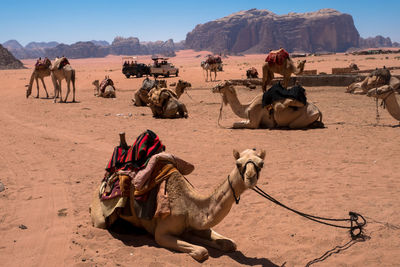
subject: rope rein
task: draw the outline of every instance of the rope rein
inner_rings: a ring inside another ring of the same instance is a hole
[[[361,215],[355,212],[349,212],[350,218],[342,219],[326,218],[312,215],[301,212],[291,208],[283,204],[269,195],[257,186],[253,190],[260,195],[265,198],[276,204],[289,210],[301,216],[313,221],[330,226],[339,228],[348,229],[353,240],[360,238],[363,238],[364,235],[363,228],[367,223],[365,218]],[[325,221],[338,222],[350,221],[350,226],[345,226],[337,224],[331,223]],[[359,217],[363,221],[359,222]]]

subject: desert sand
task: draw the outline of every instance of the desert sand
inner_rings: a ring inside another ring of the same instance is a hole
[[[303,266],[339,246],[348,245],[322,258],[313,266],[398,266],[400,261],[400,216],[397,210],[400,200],[400,139],[398,123],[383,109],[379,108],[380,120],[377,126],[375,100],[365,96],[345,94],[345,87],[306,87],[308,100],[316,104],[323,113],[324,129],[300,130],[237,130],[218,127],[217,122],[221,98],[210,90],[217,82],[205,82],[200,63],[207,53],[184,50],[169,60],[180,68],[180,77],[167,78],[168,83],[183,79],[191,82],[192,88],[180,98],[189,110],[189,118],[169,120],[154,119],[148,107],[134,107],[131,101],[134,91],[140,87],[143,78],[126,78],[121,72],[122,58],[114,55],[103,58],[69,60],[76,71],[77,103],[55,104],[49,99],[25,98],[25,92],[35,60],[22,61],[29,69],[0,71],[1,90],[0,105],[0,181],[6,188],[0,195],[0,261],[2,266],[280,266]],[[114,147],[119,143],[118,133],[126,132],[128,143],[132,144],[138,135],[148,128],[157,133],[169,152],[195,164],[195,171],[186,178],[202,193],[208,193],[223,180],[234,167],[233,149],[243,150],[247,148],[265,149],[267,153],[264,167],[261,172],[258,186],[290,207],[323,217],[348,218],[348,211],[360,212],[368,221],[366,229],[367,241],[352,243],[347,230],[330,227],[307,220],[264,199],[252,191],[245,192],[239,204],[233,206],[229,215],[214,230],[238,242],[237,252],[225,253],[209,248],[210,259],[200,264],[189,256],[160,247],[149,234],[136,231],[118,233],[92,228],[88,209],[93,190],[99,185]],[[332,67],[347,67],[352,61],[362,69],[400,65],[398,55],[353,56],[340,54],[307,58],[306,68],[329,73]],[[218,80],[244,78],[246,69],[253,65],[260,72],[266,54],[224,57],[224,72],[218,72]],[[102,79],[108,74],[117,88],[117,99],[94,98],[92,80]],[[242,103],[261,93],[261,87],[254,90],[236,87]],[[228,127],[238,119],[228,107],[224,107],[221,124]],[[150,63],[150,56],[138,56],[138,62]],[[50,78],[45,78],[49,93],[54,95]],[[32,93],[36,96],[36,84]],[[41,88],[41,97],[46,95]]]

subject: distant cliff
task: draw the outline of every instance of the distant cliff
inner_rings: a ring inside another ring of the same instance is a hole
[[[370,48],[389,47],[398,47],[399,45],[398,43],[394,42],[392,43],[391,39],[388,37],[386,38],[380,35],[379,35],[375,37],[363,38],[360,37],[359,43],[359,47],[362,48]]]
[[[303,13],[290,13],[286,15],[278,15],[266,10],[251,9],[246,11],[241,11],[219,19],[195,26],[195,29],[188,33],[186,39],[186,48],[198,50],[209,50],[215,52],[250,53],[264,53],[272,49],[277,49],[283,47],[291,52],[320,52],[324,51],[335,52],[342,52],[351,47],[359,47],[359,34],[355,26],[351,15],[341,13],[332,9],[323,9],[315,12]]]
[[[0,46],[0,69],[20,69],[25,68],[23,65],[23,63],[14,57],[6,48],[1,45]]]

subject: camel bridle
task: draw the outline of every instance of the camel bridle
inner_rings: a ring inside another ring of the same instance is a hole
[[[253,164],[254,167],[256,171],[256,178],[258,182],[259,177],[259,173],[261,169],[253,160],[248,160],[241,169],[240,163],[236,165],[242,180],[244,181],[244,175],[246,171],[248,163],[249,164]],[[240,198],[240,196],[237,197],[235,191],[229,178],[230,178],[230,175],[228,175],[227,179],[231,190],[232,190],[233,195],[236,204],[239,204]]]

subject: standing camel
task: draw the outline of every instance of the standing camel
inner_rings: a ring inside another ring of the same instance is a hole
[[[215,56],[209,55],[206,61],[202,61],[201,63],[201,67],[206,71],[206,83],[208,80],[208,76],[210,76],[210,81],[212,81],[212,78],[211,73],[214,72],[214,81],[216,81],[217,71],[222,70],[222,61],[220,56]]]
[[[75,102],[75,71],[71,66],[68,61],[65,57],[63,57],[55,60],[54,65],[51,72],[51,75],[54,87],[54,103],[56,103],[56,101],[57,97],[61,98],[59,102],[66,102],[69,94],[70,92],[70,84],[72,81],[73,91],[73,98],[72,102]],[[65,99],[63,101],[62,97],[61,82],[64,78],[65,79],[67,84],[67,91]]]
[[[283,52],[288,53],[282,49],[275,51],[271,51],[266,61],[268,61],[263,65],[262,70],[263,75],[262,82],[262,89],[264,93],[267,87],[271,82],[274,78],[274,73],[277,73],[283,76],[283,85],[286,89],[289,83],[290,77],[293,73],[297,75],[303,72],[306,60],[299,61],[297,67],[296,67],[294,63],[291,59],[287,53],[287,56],[282,58],[282,62],[279,62],[279,58],[276,62],[273,62],[268,60],[271,55],[275,55]]]
[[[258,181],[260,172],[264,164],[265,150],[258,152],[252,149],[247,149],[242,152],[233,151],[234,159],[233,169],[227,176],[223,176],[223,182],[207,195],[200,194],[182,174],[177,170],[170,175],[165,185],[165,193],[168,197],[170,213],[167,217],[154,217],[148,220],[139,218],[136,214],[134,206],[134,189],[131,185],[129,201],[130,215],[126,215],[122,212],[116,215],[137,227],[143,228],[153,235],[157,243],[163,247],[186,253],[198,261],[205,261],[209,256],[206,246],[212,247],[227,252],[235,251],[237,246],[234,241],[215,232],[212,228],[221,222],[229,213],[234,203],[238,203],[242,193],[248,189],[254,188]],[[107,228],[107,222],[101,206],[99,188],[95,190],[90,209],[91,218],[94,226],[100,228]]]
[[[26,96],[27,98],[31,95],[32,91],[32,88],[34,80],[36,81],[37,89],[37,94],[36,98],[39,98],[39,86],[38,79],[40,79],[43,85],[44,89],[46,93],[46,98],[50,98],[49,97],[44,80],[44,77],[50,76],[51,74],[51,61],[47,58],[45,58],[43,63],[36,65],[34,70],[32,73],[28,87],[26,92]]]

